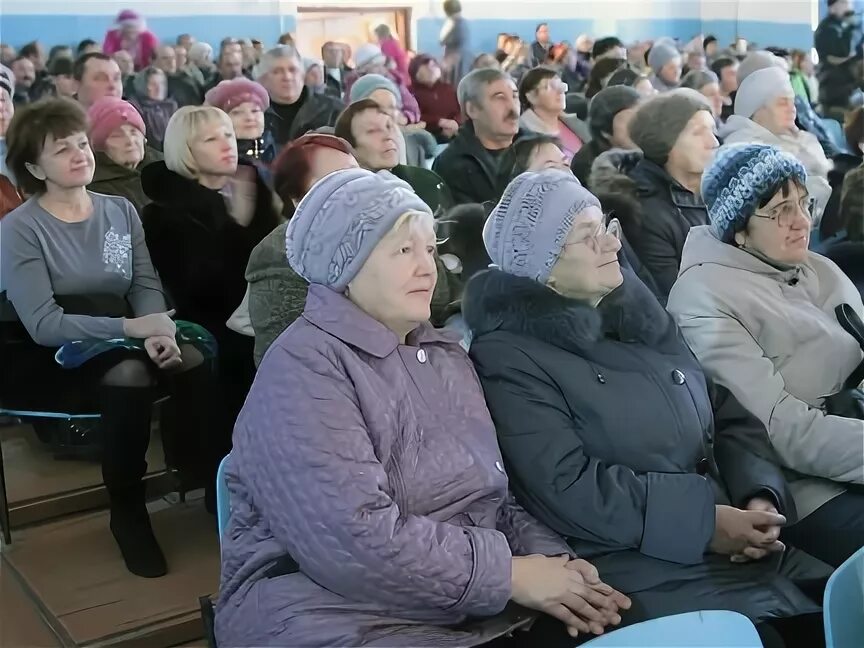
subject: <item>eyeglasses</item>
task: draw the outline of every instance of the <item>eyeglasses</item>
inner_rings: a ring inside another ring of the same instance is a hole
[[[812,224],[814,209],[814,200],[808,196],[806,196],[797,202],[793,201],[787,201],[767,211],[754,213],[754,217],[775,221],[780,228],[790,228],[794,223],[796,218],[799,214],[804,216]]]
[[[586,245],[594,251],[599,252],[602,245],[603,238],[607,236],[611,236],[620,241],[622,231],[620,221],[613,217],[608,220],[609,223],[599,222],[596,229],[591,233],[587,234],[580,240],[563,244],[565,249],[572,246],[579,245]]]

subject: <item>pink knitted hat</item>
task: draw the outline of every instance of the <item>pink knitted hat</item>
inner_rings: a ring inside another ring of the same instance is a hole
[[[205,94],[205,104],[219,108],[227,113],[241,104],[247,102],[256,103],[262,110],[266,110],[270,104],[269,96],[265,88],[258,83],[245,78],[222,81]]]
[[[89,133],[92,145],[94,151],[104,151],[106,141],[113,131],[125,124],[129,124],[139,130],[142,134],[146,135],[146,128],[142,117],[133,105],[121,99],[113,97],[104,97],[93,104],[88,111],[88,118],[90,125]]]
[[[125,9],[119,13],[116,19],[116,27],[131,26],[135,26],[142,30],[146,28],[146,24],[143,18],[136,12],[130,9]]]

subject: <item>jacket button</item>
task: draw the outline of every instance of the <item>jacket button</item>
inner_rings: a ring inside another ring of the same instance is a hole
[[[427,355],[424,349],[419,349],[417,352],[417,359],[421,364],[426,363],[427,359]]]
[[[676,369],[672,373],[672,380],[675,385],[682,385],[686,382],[685,375],[680,370]]]

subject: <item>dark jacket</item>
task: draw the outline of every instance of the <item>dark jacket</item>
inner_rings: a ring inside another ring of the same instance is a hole
[[[451,192],[441,177],[433,171],[420,167],[399,164],[390,170],[395,176],[408,183],[421,200],[429,206],[436,215],[442,214],[455,205]]]
[[[638,152],[609,152],[603,160],[613,159],[618,168],[606,168],[604,172],[593,174],[590,183],[591,190],[605,204],[610,201],[620,201],[622,196],[628,197],[634,208],[628,215],[616,211],[625,233],[636,254],[652,276],[657,287],[659,300],[664,304],[677,277],[684,243],[691,227],[708,224],[707,210],[701,198],[683,187],[656,163],[642,158]]]
[[[473,123],[469,120],[460,129],[447,148],[436,158],[432,169],[441,177],[450,189],[457,204],[470,203],[483,203],[489,201],[497,202],[500,198],[502,190],[509,180],[506,173],[502,173],[503,152],[498,159],[483,147],[475,133]]]
[[[483,272],[468,282],[462,311],[474,335],[471,351],[496,428],[514,493],[527,511],[565,537],[576,553],[596,565],[606,582],[634,597],[633,609],[624,616],[630,622],[697,609],[716,608],[740,611],[755,621],[819,609],[777,570],[780,557],[747,565],[733,565],[726,556],[708,554],[715,527],[715,504],[742,506],[757,494],[770,497],[791,520],[795,520],[795,506],[762,426],[727,393],[711,388],[671,317],[629,269],[624,269],[625,283],[594,308],[567,298],[536,282],[494,270]]]
[[[169,170],[163,162],[157,162],[145,168],[141,177],[144,192],[153,202],[144,208],[142,218],[148,247],[155,267],[177,310],[177,317],[199,323],[215,335],[218,340],[237,335],[226,327],[226,321],[240,305],[246,290],[245,271],[252,250],[279,222],[273,203],[271,192],[257,174],[257,199],[253,219],[247,227],[242,227],[231,218],[223,195]]]
[[[143,213],[143,208],[152,201],[145,193],[141,181],[141,173],[143,169],[155,162],[163,160],[162,153],[145,146],[145,157],[135,170],[124,167],[111,160],[105,152],[95,152],[95,169],[93,179],[88,187],[90,191],[104,194],[124,197],[132,203],[139,215]]]
[[[173,98],[162,101],[136,98],[130,101],[141,114],[145,124],[148,143],[158,151],[162,151],[165,133],[170,118],[178,109],[178,104]]]
[[[192,105],[200,105],[203,100],[203,89],[191,74],[186,72],[179,72],[169,76],[167,80],[168,96],[174,100],[181,107]]]
[[[597,157],[603,152],[600,142],[594,139],[584,145],[573,157],[571,164],[571,171],[583,185],[587,186],[588,184],[592,166]]]
[[[440,80],[432,86],[419,83],[415,80],[411,88],[412,92],[416,99],[420,109],[420,120],[426,124],[426,130],[437,137],[441,135],[441,129],[438,124],[441,119],[450,119],[462,124],[463,120],[462,113],[458,102],[455,88],[450,84]]]
[[[287,132],[289,136],[280,138],[276,135],[286,130],[281,126],[282,119],[275,111],[271,105],[265,113],[265,142],[270,137],[269,145],[272,150],[267,152],[262,159],[269,164],[287,143],[308,132],[326,126],[334,126],[337,118],[345,108],[345,104],[338,98],[325,94],[314,94],[305,89],[299,100],[303,102]]]
[[[532,43],[532,49],[531,47],[533,65],[536,66],[544,65],[548,56],[551,46],[543,46],[540,42],[536,41]]]

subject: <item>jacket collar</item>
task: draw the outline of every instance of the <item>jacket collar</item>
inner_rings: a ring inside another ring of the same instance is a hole
[[[320,284],[312,283],[309,287],[303,318],[315,326],[345,343],[377,358],[385,358],[394,352],[399,346],[399,341],[395,333],[354,304],[346,296]],[[408,346],[419,346],[423,344],[446,344],[459,345],[460,337],[452,333],[435,329],[427,322],[422,324],[408,335],[406,342]]]
[[[162,156],[149,147],[145,147],[145,151],[144,158],[134,170],[120,165],[113,161],[105,152],[101,151],[95,153],[96,165],[94,175],[93,182],[102,182],[140,176],[142,170],[153,162],[162,160]]]
[[[704,203],[701,197],[683,186],[668,173],[665,168],[650,160],[642,158],[635,166],[629,176],[636,182],[639,192],[645,195],[654,195],[668,192],[674,205],[679,207],[705,209]]]
[[[494,269],[480,273],[468,281],[462,303],[462,313],[476,340],[487,332],[504,331],[535,338],[568,351],[588,349],[606,337],[626,342],[639,342],[651,345],[661,344],[670,334],[675,335],[675,327],[669,316],[653,295],[628,267],[622,266],[624,284],[604,298],[597,308],[566,297],[545,286],[530,279],[519,277]]]

